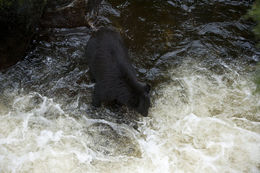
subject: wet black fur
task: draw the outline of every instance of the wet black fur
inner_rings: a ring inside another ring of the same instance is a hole
[[[90,75],[92,80],[96,82],[92,98],[92,105],[99,107],[101,104],[101,102],[110,102],[114,101],[132,108],[143,115],[143,116],[147,116],[150,105],[150,100],[149,96],[150,86],[147,84],[142,83],[137,80],[135,71],[129,60],[128,52],[119,33],[114,30],[110,28],[102,28],[94,33],[88,42],[86,49],[86,54],[87,60],[90,70]]]

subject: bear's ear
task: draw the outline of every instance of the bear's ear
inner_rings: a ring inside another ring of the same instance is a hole
[[[145,86],[145,90],[148,94],[150,92],[151,86],[148,84],[146,84]]]

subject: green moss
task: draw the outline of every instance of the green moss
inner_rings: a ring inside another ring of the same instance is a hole
[[[10,0],[0,0],[0,10],[2,10],[7,7],[10,7],[14,1]]]
[[[256,20],[256,25],[253,29],[253,31],[258,41],[260,40],[260,0],[256,0],[253,5],[251,10],[248,11],[247,17],[249,17],[253,19],[255,22]],[[257,86],[256,92],[259,92],[260,94],[260,64],[259,62],[256,69],[255,82]],[[258,42],[257,46],[260,47],[260,43]]]
[[[257,23],[253,30],[253,31],[255,34],[258,40],[259,38],[260,40],[260,0],[256,0],[252,7],[252,9],[248,11],[247,17],[249,17],[253,19]]]
[[[255,77],[255,82],[257,86],[256,91],[256,92],[260,93],[260,63],[258,63],[258,64]]]

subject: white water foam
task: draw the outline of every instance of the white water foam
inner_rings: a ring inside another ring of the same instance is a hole
[[[143,173],[202,172],[208,173],[213,172],[250,172],[255,173],[259,172],[260,158],[260,109],[259,94],[253,94],[255,86],[246,75],[240,75],[231,69],[222,75],[217,75],[198,64],[184,63],[182,66],[169,72],[172,78],[169,82],[160,86],[156,90],[153,106],[150,111],[149,117],[140,120],[138,131],[123,124],[118,124],[103,120],[90,119],[83,115],[72,115],[63,110],[60,105],[52,100],[37,93],[24,94],[10,93],[10,104],[0,104],[0,172],[51,172],[55,173],[78,172],[101,172],[126,173],[130,172]],[[7,93],[4,99],[9,98]]]

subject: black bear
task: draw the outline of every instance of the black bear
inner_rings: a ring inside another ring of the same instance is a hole
[[[133,67],[130,62],[128,52],[119,33],[111,28],[101,28],[92,35],[87,44],[86,48],[86,52],[87,62],[90,69],[90,76],[92,81],[96,82],[92,98],[92,104],[97,107],[101,106],[101,102],[109,102],[116,101],[117,103],[125,105],[132,108],[144,116],[148,116],[148,110],[150,106],[150,100],[149,96],[150,86],[138,81],[136,77],[136,73]]]

